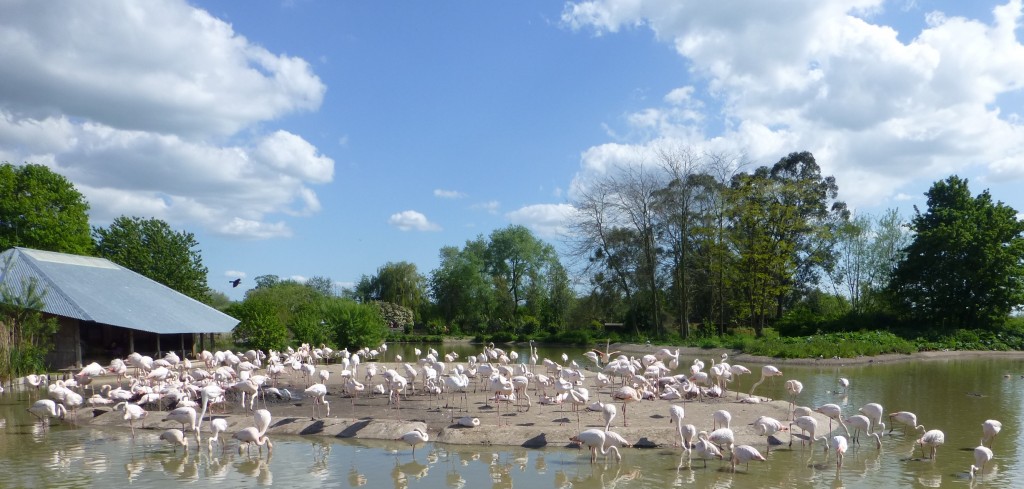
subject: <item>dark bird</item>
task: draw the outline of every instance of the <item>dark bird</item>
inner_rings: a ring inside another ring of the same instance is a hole
[[[240,282],[241,282],[241,278],[237,278],[228,282],[231,283],[233,288],[239,286]]]

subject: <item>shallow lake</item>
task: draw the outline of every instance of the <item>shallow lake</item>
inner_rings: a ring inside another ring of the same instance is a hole
[[[883,437],[881,451],[872,443],[851,447],[837,475],[834,454],[826,460],[820,441],[813,449],[796,443],[773,448],[766,463],[753,463],[732,473],[727,462],[710,461],[706,469],[699,460],[689,469],[681,448],[623,449],[621,463],[589,463],[589,452],[563,448],[539,449],[451,446],[428,443],[415,451],[400,442],[373,442],[317,437],[275,437],[273,456],[239,453],[234,443],[227,450],[176,452],[158,439],[159,432],[144,429],[133,442],[128,431],[79,428],[60,422],[39,422],[24,410],[31,403],[25,391],[0,394],[0,487],[175,487],[182,484],[218,484],[223,487],[283,486],[310,487],[533,488],[664,487],[793,488],[967,487],[973,485],[967,476],[985,419],[999,419],[1004,426],[993,447],[996,457],[973,484],[977,487],[1006,488],[1024,487],[1024,459],[1021,455],[1021,419],[1024,408],[1024,361],[999,358],[983,358],[833,367],[782,366],[786,379],[800,379],[805,387],[798,403],[815,407],[828,402],[840,404],[848,417],[869,401],[881,403],[887,412],[914,411],[921,425],[945,431],[945,444],[939,448],[936,460],[921,460],[921,451],[913,448],[914,435],[902,435],[902,426]],[[783,399],[782,381],[757,389],[759,394]],[[838,377],[849,377],[852,386],[846,395],[836,394]],[[740,389],[747,390],[753,381],[744,378]],[[570,354],[583,363],[579,350]],[[753,444],[764,453],[763,441]]]

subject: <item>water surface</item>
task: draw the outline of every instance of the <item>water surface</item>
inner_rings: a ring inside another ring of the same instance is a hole
[[[78,428],[68,423],[38,421],[24,410],[30,403],[29,392],[8,392],[0,396],[0,458],[3,462],[2,487],[59,487],[134,486],[162,488],[215,482],[224,487],[246,487],[274,485],[312,487],[531,488],[664,487],[795,488],[968,487],[967,469],[973,462],[973,447],[978,445],[984,419],[1000,419],[1004,428],[995,443],[996,460],[973,485],[978,487],[1007,488],[1024,487],[1024,463],[1021,458],[1021,412],[1024,405],[1024,368],[1019,360],[973,359],[965,360],[930,360],[897,364],[830,367],[782,366],[786,379],[797,378],[806,386],[797,403],[814,406],[829,402],[840,404],[848,416],[867,402],[881,402],[887,411],[914,411],[923,426],[943,430],[947,438],[935,461],[921,459],[921,450],[913,451],[913,435],[903,436],[901,426],[885,437],[880,451],[871,442],[851,449],[837,475],[834,455],[826,459],[820,443],[813,448],[798,444],[773,449],[766,463],[755,463],[731,473],[728,463],[710,461],[706,470],[698,460],[690,470],[680,448],[624,449],[622,463],[589,462],[589,452],[562,448],[538,449],[424,445],[413,454],[409,447],[393,441],[362,441],[316,437],[275,437],[273,456],[239,453],[233,443],[228,450],[177,452],[158,440],[159,431],[141,430],[134,442],[128,431]],[[763,395],[784,398],[781,381],[757,389]],[[850,378],[852,386],[845,395],[835,393],[839,376]],[[764,453],[763,441],[748,440]],[[750,388],[750,378],[741,381],[741,388]],[[689,420],[705,429],[701,420]],[[578,350],[572,355],[583,362]]]

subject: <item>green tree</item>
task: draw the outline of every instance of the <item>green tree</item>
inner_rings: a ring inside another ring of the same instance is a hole
[[[6,380],[23,375],[45,371],[45,355],[52,350],[52,339],[59,326],[55,317],[45,317],[42,313],[46,289],[34,279],[23,279],[18,286],[10,286],[8,273],[13,265],[13,257],[0,264],[0,381]]]
[[[443,247],[440,251],[440,265],[430,274],[429,289],[439,317],[447,323],[456,325],[460,331],[479,332],[478,327],[486,323],[493,299],[485,273],[484,252],[486,245],[481,237],[468,242],[463,250],[451,246]]]
[[[796,220],[796,210],[779,199],[778,182],[769,177],[768,168],[760,167],[752,174],[739,174],[734,177],[730,191],[731,203],[731,218],[730,241],[736,255],[731,276],[731,287],[736,290],[735,307],[739,319],[746,320],[760,336],[775,308],[778,298],[786,295],[796,269],[795,256],[796,243],[785,238],[790,234],[785,230]]]
[[[906,258],[897,266],[890,287],[890,295],[898,312],[922,326],[937,327],[946,330],[958,328],[990,328],[1002,325],[1013,309],[1024,302],[1024,223],[1020,221],[1015,210],[1001,202],[994,202],[987,190],[972,199],[967,180],[954,175],[933,185],[926,194],[928,209],[923,213],[916,209],[910,226],[915,235],[906,251]]]
[[[485,262],[488,272],[492,277],[500,278],[501,287],[505,288],[509,302],[509,308],[514,314],[523,299],[529,286],[531,276],[543,267],[553,253],[553,249],[536,238],[525,226],[513,225],[508,227],[496,230],[491,233],[485,256]]]
[[[351,300],[339,298],[331,298],[321,302],[321,314],[325,322],[335,331],[336,345],[340,348],[358,349],[365,346],[378,345],[386,338],[387,328],[381,315],[380,308],[375,304],[361,304]]]
[[[115,219],[108,228],[93,227],[93,238],[99,255],[197,300],[208,302],[207,269],[203,264],[198,242],[191,232],[175,232],[164,220],[122,216]]]
[[[258,295],[254,297],[247,297],[245,301],[233,304],[229,309],[228,313],[240,321],[233,331],[234,338],[252,348],[256,348],[266,351],[270,349],[280,350],[288,344],[288,330],[285,324],[281,319],[275,304],[265,296]]]
[[[5,162],[0,165],[0,251],[16,246],[82,255],[91,255],[93,247],[88,222],[89,205],[70,181],[43,165],[31,164],[16,166]]]
[[[335,289],[334,282],[329,277],[319,276],[313,276],[306,280],[305,285],[326,297],[335,296]]]
[[[846,203],[835,200],[838,195],[838,186],[833,176],[822,176],[820,168],[812,154],[806,151],[787,155],[770,169],[770,177],[779,184],[775,189],[778,204],[787,207],[787,211],[777,214],[786,217],[784,221],[771,224],[779,242],[792,243],[794,269],[792,275],[779,278],[787,285],[783,290],[790,295],[779,297],[776,316],[781,317],[785,306],[794,304],[811,291],[816,290],[821,278],[830,274],[837,261],[835,249],[837,230],[850,218]]]

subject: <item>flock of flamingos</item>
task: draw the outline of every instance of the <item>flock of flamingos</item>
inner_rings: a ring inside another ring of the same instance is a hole
[[[165,409],[160,420],[180,423],[182,427],[165,430],[160,439],[189,450],[188,432],[193,432],[197,448],[202,446],[203,423],[208,423],[207,449],[212,450],[215,442],[223,448],[228,425],[224,417],[214,418],[211,409],[239,396],[244,410],[248,399],[255,423],[231,435],[240,451],[273,446],[266,432],[272,421],[268,409],[255,409],[258,398],[290,399],[300,396],[276,385],[282,376],[299,376],[305,384],[304,397],[313,400],[314,416],[330,415],[327,384],[330,373],[317,367],[333,360],[342,365],[341,395],[352,398],[365,392],[386,395],[394,405],[419,387],[426,395],[464,396],[472,384],[488,393],[487,402],[531,403],[528,388],[532,382],[538,402],[548,404],[569,403],[602,413],[606,426],[581,431],[570,440],[590,449],[592,464],[599,454],[622,460],[618,447],[629,444],[610,427],[619,410],[614,403],[589,402],[589,392],[584,386],[583,368],[563,354],[561,364],[546,358],[540,361],[531,341],[529,359],[491,346],[461,362],[454,352],[441,357],[435,350],[415,351],[416,358],[404,363],[400,355],[394,358],[403,372],[370,362],[386,352],[388,345],[356,351],[303,347],[279,352],[202,352],[194,362],[171,353],[157,360],[135,353],[104,366],[92,362],[68,380],[49,382],[46,376],[29,375],[25,381],[35,389],[45,389],[47,398],[35,401],[28,411],[40,419],[76,417],[79,406],[112,406],[129,425],[134,440],[136,420],[144,424],[150,409]],[[704,362],[696,359],[685,374],[673,374],[679,367],[679,350],[661,349],[637,359],[595,350],[584,354],[596,366],[596,388],[609,388],[613,399],[620,402],[625,425],[628,405],[641,399],[675,400],[723,395],[730,381],[751,371],[740,365],[729,365],[727,355],[706,370]],[[804,389],[800,381],[793,379],[784,382],[790,397],[789,424],[764,415],[753,423],[756,435],[768,437],[767,454],[778,441],[773,435],[787,430],[802,443],[822,441],[826,453],[835,452],[837,473],[842,467],[845,452],[863,436],[873,439],[880,448],[886,412],[879,403],[867,403],[856,414],[844,418],[839,405],[827,404],[814,408],[795,406],[795,398]],[[684,424],[684,410],[680,403],[667,403],[669,415],[677,430],[677,445],[700,460],[723,459],[728,452],[732,470],[739,464],[766,460],[759,450],[748,444],[736,445],[728,410],[715,411],[712,431],[698,431],[693,424]],[[922,434],[914,443],[933,460],[945,437],[940,429],[925,430],[913,412],[902,411],[887,413],[891,431],[895,422]],[[979,445],[974,450],[975,463],[967,470],[972,480],[993,458],[992,445],[1002,426],[999,420],[984,421]],[[783,376],[778,368],[766,364],[745,401],[758,402],[753,392],[768,378]],[[396,438],[414,448],[429,441],[429,435],[418,428]],[[829,418],[829,431],[821,436],[813,411]],[[116,383],[94,387],[93,378],[116,374]],[[479,426],[479,419],[466,416],[456,421],[466,426]],[[829,438],[834,420],[846,433]],[[847,390],[850,381],[840,378],[840,387]],[[93,393],[88,399],[83,394],[87,389]],[[545,374],[535,373],[539,364]]]

